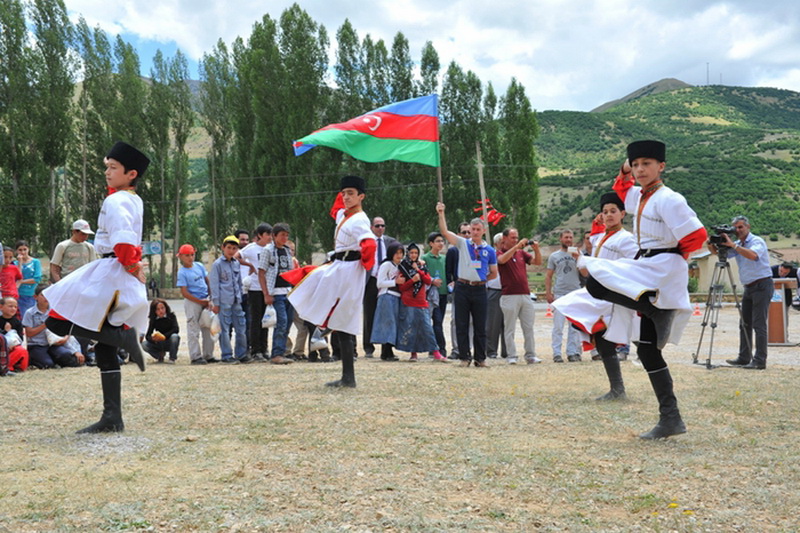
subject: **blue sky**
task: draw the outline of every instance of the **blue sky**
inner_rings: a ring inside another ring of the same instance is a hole
[[[767,86],[800,91],[800,4],[794,0],[751,1],[637,0],[552,1],[410,0],[329,0],[300,3],[313,19],[326,27],[335,48],[335,32],[348,17],[362,39],[367,34],[390,43],[399,30],[409,39],[412,56],[416,61],[425,42],[432,41],[440,56],[443,71],[452,59],[465,69],[473,70],[484,83],[491,81],[498,93],[504,91],[513,75],[524,85],[534,108],[587,111],[662,78],[676,78],[693,85],[716,83],[744,86]],[[292,2],[269,0],[64,0],[73,21],[81,14],[91,26],[99,25],[112,36],[121,35],[139,50],[143,75],[149,75],[151,60],[158,48],[168,57],[179,47],[189,59],[192,76],[197,77],[197,61],[220,39],[230,44],[237,36],[247,39],[253,24],[266,13],[276,19]],[[332,47],[328,58],[332,66],[336,52]]]

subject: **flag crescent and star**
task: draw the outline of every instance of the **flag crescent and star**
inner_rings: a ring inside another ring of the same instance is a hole
[[[293,146],[295,155],[299,156],[317,146],[325,146],[345,152],[355,158],[368,162],[377,162],[389,160],[396,160],[427,165],[436,167],[440,166],[438,103],[438,96],[433,94],[387,105],[368,112],[345,122],[328,125],[294,142]]]

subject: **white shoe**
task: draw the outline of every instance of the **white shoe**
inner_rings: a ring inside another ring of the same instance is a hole
[[[539,358],[535,356],[527,360],[527,364],[537,364],[542,362],[542,359]]]
[[[517,358],[509,358],[508,357],[507,364],[512,365],[518,364],[517,363]]]

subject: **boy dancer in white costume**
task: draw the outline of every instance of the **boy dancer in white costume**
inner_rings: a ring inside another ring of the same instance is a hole
[[[639,436],[644,439],[659,439],[687,432],[678,407],[669,370],[662,356],[662,350],[667,342],[677,343],[692,311],[688,295],[688,269],[686,261],[690,253],[701,248],[708,238],[705,229],[682,195],[664,186],[661,175],[665,168],[665,145],[658,141],[645,140],[632,143],[627,147],[628,158],[614,184],[613,188],[624,202],[625,210],[634,217],[634,235],[639,249],[635,259],[624,258],[613,261],[591,257],[582,257],[582,263],[590,275],[586,287],[592,296],[638,311],[641,317],[638,353],[659,402],[660,420],[653,429]],[[640,186],[634,188],[634,179]]]
[[[148,306],[144,275],[140,261],[143,217],[143,204],[135,189],[138,179],[145,173],[150,161],[142,152],[123,142],[116,142],[105,158],[105,175],[110,194],[105,198],[99,215],[94,249],[104,258],[85,265],[43,292],[50,303],[51,313],[46,322],[48,329],[59,335],[73,335],[98,341],[95,350],[97,365],[101,372],[104,408],[101,418],[98,422],[78,431],[79,433],[117,432],[125,430],[121,414],[121,377],[117,348],[125,349],[143,372],[145,368],[137,331],[145,331],[147,327]]]
[[[374,265],[376,242],[368,216],[363,212],[362,203],[365,197],[365,180],[357,176],[346,176],[341,179],[340,191],[330,213],[337,223],[334,235],[335,247],[332,262],[312,270],[289,294],[288,299],[300,317],[314,325],[343,333],[334,337],[339,344],[339,351],[342,362],[342,379],[326,384],[332,387],[357,387],[354,372],[355,335],[362,333],[362,304],[366,275]]]

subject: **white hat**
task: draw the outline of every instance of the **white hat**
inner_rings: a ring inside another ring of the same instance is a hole
[[[94,232],[92,231],[88,222],[82,219],[79,219],[74,222],[71,229],[80,231],[86,234],[94,234]]]

